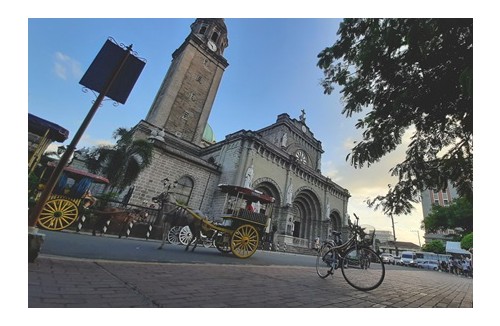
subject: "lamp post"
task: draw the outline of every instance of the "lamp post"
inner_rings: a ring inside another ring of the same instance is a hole
[[[419,243],[419,247],[422,248],[421,243],[419,232],[418,230],[409,230],[412,232],[416,232],[417,234],[418,239]]]

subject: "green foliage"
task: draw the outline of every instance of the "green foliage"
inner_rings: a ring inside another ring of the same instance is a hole
[[[436,205],[432,207],[431,211],[423,221],[424,228],[429,232],[435,232],[440,230],[444,230],[461,228],[465,234],[473,231],[473,205],[465,198],[458,198],[453,201],[452,204],[447,207],[438,206]]]
[[[437,253],[438,254],[445,253],[446,248],[442,241],[436,240],[432,240],[431,242],[423,245],[422,247],[422,251],[429,252]]]
[[[38,185],[40,181],[40,179],[35,173],[31,173],[29,174],[28,175],[28,207],[29,209],[34,207],[36,203],[36,202],[35,198],[38,191]]]
[[[337,33],[339,37],[333,46],[326,48],[318,54],[318,65],[324,72],[323,86],[325,94],[331,94],[335,84],[339,86],[345,105],[341,113],[348,117],[365,110],[369,110],[356,124],[356,128],[363,130],[362,141],[357,142],[346,159],[356,168],[368,167],[401,145],[403,136],[408,130],[412,133],[405,160],[394,166],[389,172],[398,178],[398,183],[389,189],[388,193],[369,201],[369,206],[381,207],[386,215],[408,214],[419,199],[420,190],[428,189],[445,189],[449,179],[460,195],[472,200],[472,169],[473,151],[472,145],[473,117],[472,78],[473,74],[472,19],[344,19]]]
[[[29,193],[36,189],[40,181],[40,179],[36,174],[32,173],[28,175],[28,189]]]
[[[99,199],[98,200],[96,206],[96,208],[101,209],[107,206],[108,202],[116,200],[119,194],[120,193],[112,192],[108,192],[102,194],[95,198]]]
[[[469,250],[469,249],[473,248],[473,233],[469,233],[462,238],[461,243],[461,248],[465,250]]]
[[[113,187],[123,189],[133,183],[143,169],[150,165],[152,159],[153,145],[145,140],[133,138],[133,132],[124,128],[119,128],[113,133],[113,137],[118,140],[114,146],[101,146],[92,150],[91,151],[86,161],[87,168],[94,173],[100,173],[107,177]]]

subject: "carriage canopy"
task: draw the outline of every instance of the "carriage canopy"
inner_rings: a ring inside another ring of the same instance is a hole
[[[256,190],[234,185],[221,184],[217,187],[219,187],[223,193],[226,193],[231,196],[236,196],[241,197],[245,200],[252,202],[259,202],[263,204],[268,204],[276,202],[274,198],[261,192]]]
[[[68,174],[70,176],[75,179],[86,178],[92,179],[91,180],[95,183],[109,184],[109,181],[107,178],[78,169],[73,167],[67,166],[65,167],[64,168],[64,173]],[[46,165],[51,168],[55,168],[56,167],[58,162],[50,162]]]

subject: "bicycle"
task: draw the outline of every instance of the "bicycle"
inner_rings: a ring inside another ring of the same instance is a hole
[[[318,251],[316,262],[316,270],[319,277],[324,279],[333,274],[340,267],[344,278],[348,284],[357,289],[363,291],[370,291],[380,286],[384,280],[385,274],[385,267],[380,257],[370,246],[373,241],[375,232],[366,232],[366,227],[359,226],[359,218],[354,214],[357,223],[353,224],[348,220],[348,225],[349,229],[352,234],[348,240],[343,244],[341,240],[341,232],[337,231],[333,231],[333,239],[324,241]]]

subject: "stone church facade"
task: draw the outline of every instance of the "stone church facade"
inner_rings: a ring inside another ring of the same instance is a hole
[[[152,197],[163,191],[163,179],[178,180],[178,186],[174,189],[179,199],[193,208],[201,210],[209,217],[215,219],[220,216],[225,195],[219,191],[218,184],[231,184],[256,189],[276,198],[272,222],[266,230],[275,237],[273,241],[293,247],[311,247],[316,237],[325,238],[331,234],[332,229],[339,230],[347,224],[347,207],[349,192],[321,174],[321,156],[324,151],[321,145],[307,125],[304,110],[297,120],[284,113],[279,115],[275,123],[256,131],[241,130],[226,136],[224,140],[216,142],[207,121],[224,71],[229,65],[223,56],[224,49],[228,46],[227,29],[223,19],[201,19],[196,20],[191,26],[191,32],[183,43],[173,54],[172,63],[146,117],[134,127],[135,137],[150,140],[154,145],[153,163],[143,171],[134,185],[134,191],[129,202],[138,205],[150,204]]]

